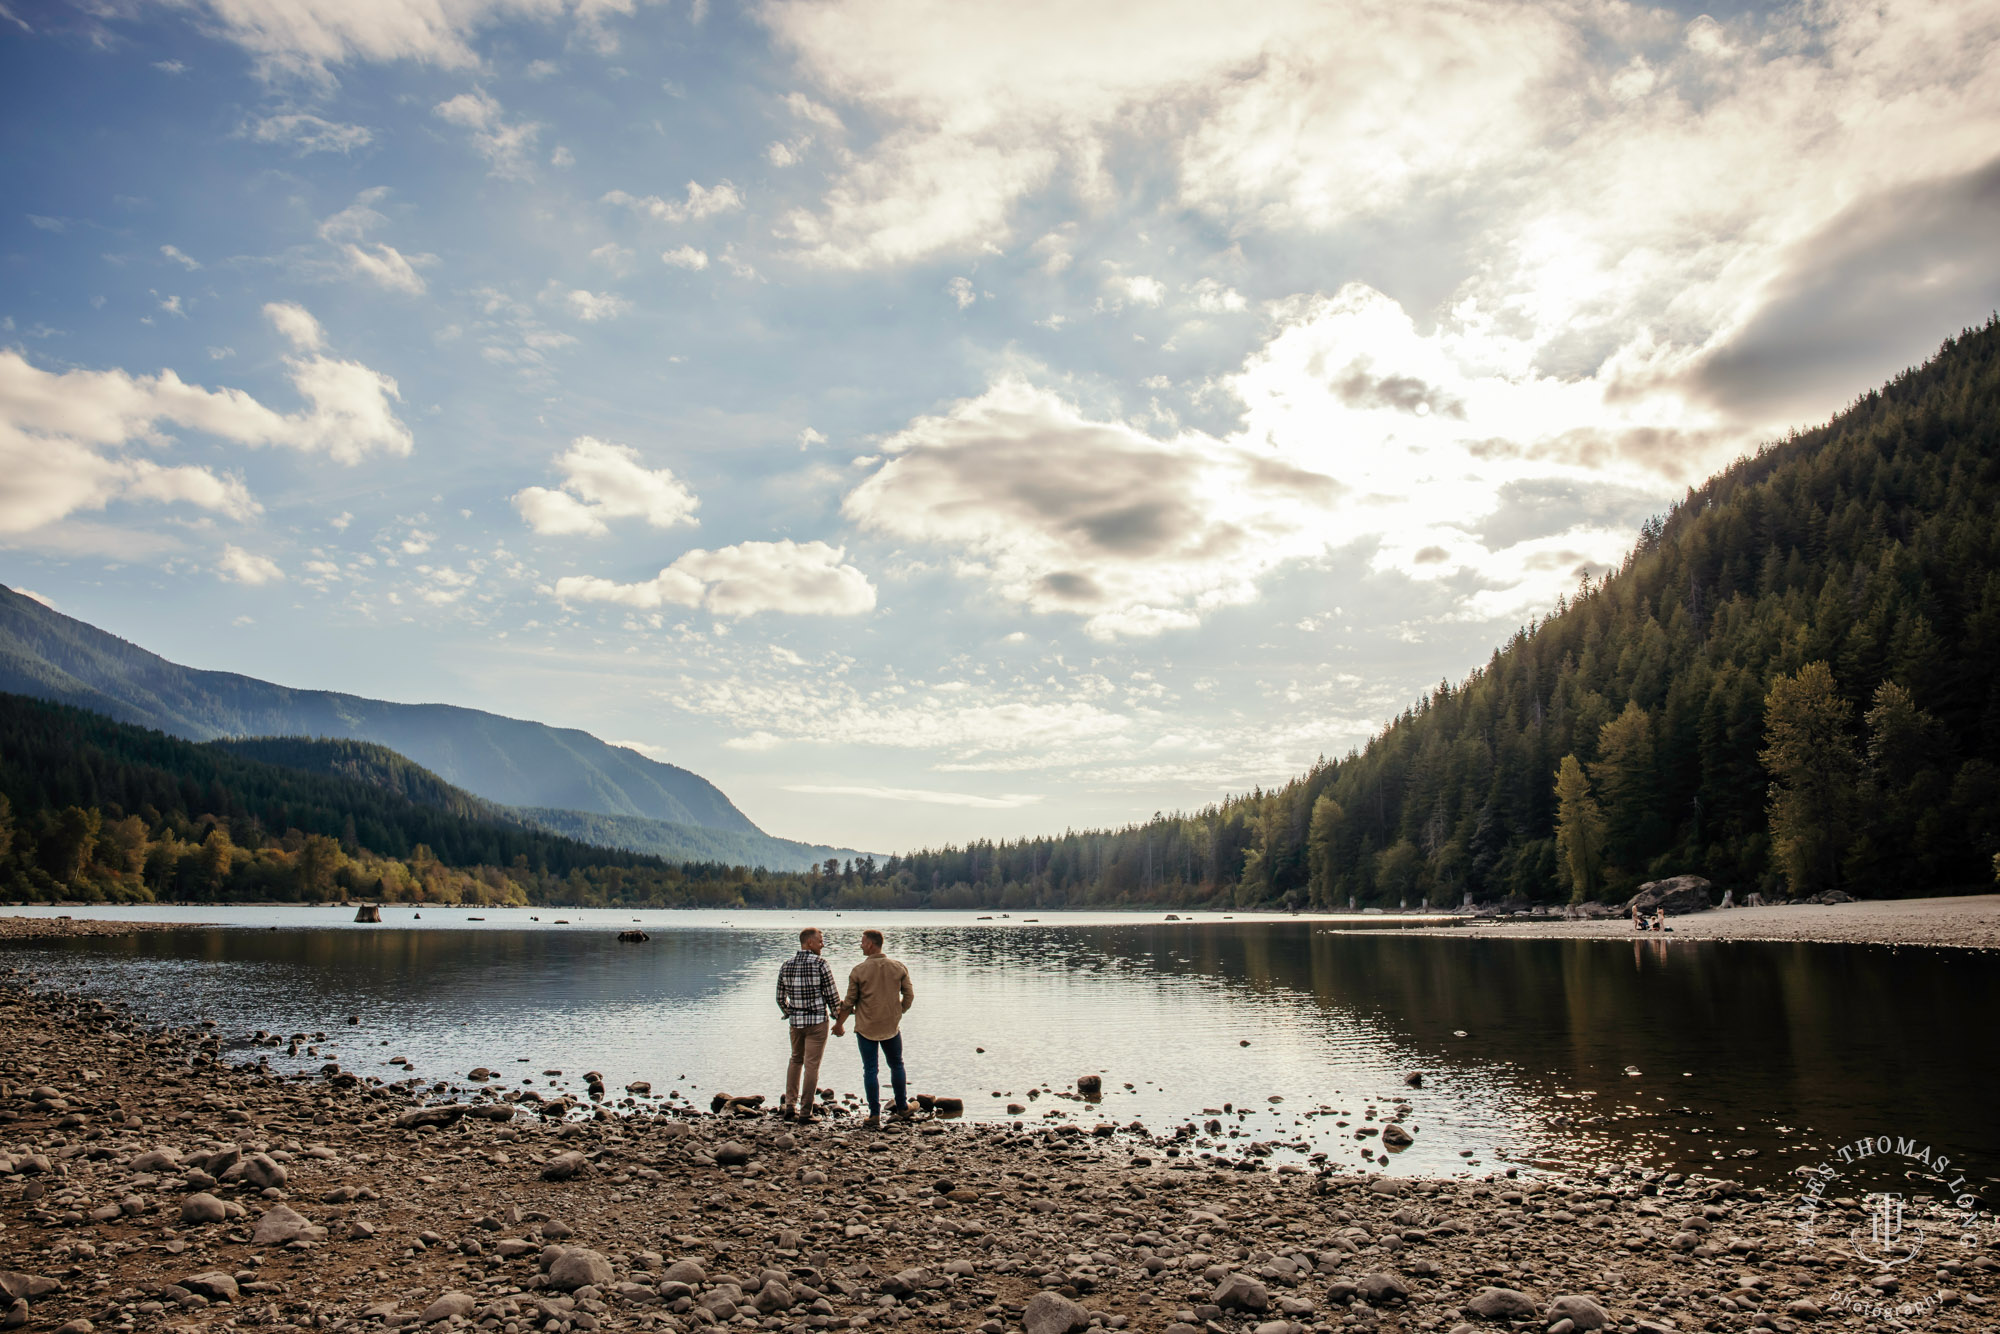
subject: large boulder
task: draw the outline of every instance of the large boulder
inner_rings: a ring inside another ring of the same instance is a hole
[[[1602,1329],[1613,1323],[1609,1314],[1596,1300],[1588,1296],[1572,1294],[1556,1297],[1546,1308],[1543,1319],[1552,1324],[1567,1319],[1576,1331],[1593,1331]]]
[[[1032,1297],[1027,1304],[1021,1319],[1025,1334],[1066,1334],[1089,1327],[1091,1314],[1079,1304],[1053,1291],[1043,1290]]]
[[[1488,1320],[1521,1320],[1532,1319],[1536,1313],[1535,1303],[1526,1293],[1513,1289],[1487,1286],[1467,1302],[1463,1308],[1466,1314]]]
[[[1627,915],[1635,905],[1643,916],[1662,908],[1670,915],[1679,915],[1708,910],[1713,905],[1712,883],[1702,877],[1691,875],[1683,875],[1642,884],[1637,892],[1625,905]]]
[[[566,1249],[548,1270],[549,1285],[559,1290],[570,1291],[587,1286],[605,1287],[612,1282],[614,1275],[611,1265],[603,1255],[592,1249],[578,1247]]]
[[[256,1225],[251,1244],[260,1246],[284,1244],[295,1240],[314,1241],[325,1239],[326,1231],[287,1205],[280,1203],[265,1212]]]

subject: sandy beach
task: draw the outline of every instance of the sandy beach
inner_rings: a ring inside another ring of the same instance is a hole
[[[1895,900],[1865,900],[1835,905],[1806,904],[1720,909],[1669,918],[1673,936],[1679,939],[1914,945],[1980,949],[2000,949],[2000,895],[1987,895]],[[1499,939],[1632,939],[1636,935],[1627,918],[1594,921],[1532,918],[1466,919],[1453,926],[1405,928],[1404,933]]]

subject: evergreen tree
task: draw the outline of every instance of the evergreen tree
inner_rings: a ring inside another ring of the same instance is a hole
[[[1791,895],[1800,898],[1838,887],[1851,832],[1859,764],[1849,726],[1850,709],[1840,695],[1827,662],[1814,661],[1775,682],[1766,700],[1766,746],[1760,757],[1771,775],[1769,815],[1773,848]]]
[[[1570,902],[1581,902],[1595,897],[1601,888],[1603,852],[1606,840],[1606,821],[1592,792],[1584,768],[1573,753],[1563,757],[1556,779],[1557,819],[1556,844],[1560,851],[1561,882],[1570,890]]]

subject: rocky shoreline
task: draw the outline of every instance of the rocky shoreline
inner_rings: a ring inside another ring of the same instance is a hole
[[[0,943],[20,941],[82,937],[127,935],[135,932],[176,929],[197,924],[191,923],[138,922],[64,916],[44,917],[0,916]]]
[[[607,1101],[534,1105],[447,1085],[385,1085],[336,1068],[281,1077],[256,1059],[294,1034],[226,1040],[204,1029],[147,1030],[107,1001],[0,981],[0,1327],[57,1331],[377,1331],[413,1325],[446,1333],[690,1332],[706,1326],[800,1334],[869,1328],[1039,1334],[1126,1328],[1170,1334],[1330,1334],[1334,1331],[1664,1331],[1896,1327],[1992,1329],[2000,1283],[2000,1237],[1950,1253],[1944,1265],[1878,1278],[1838,1242],[1805,1244],[1790,1200],[1709,1177],[1629,1170],[1575,1180],[1497,1176],[1431,1181],[1203,1161],[1181,1153],[1199,1127],[1017,1128],[923,1120],[872,1131],[846,1121],[793,1127],[755,1109],[615,1111]],[[1855,1200],[1828,1201],[1840,1238],[1867,1221]]]

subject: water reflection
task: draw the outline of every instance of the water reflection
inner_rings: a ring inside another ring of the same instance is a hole
[[[1273,1146],[1273,1160],[1319,1152],[1350,1166],[1385,1153],[1372,1131],[1406,1099],[1417,1143],[1393,1157],[1395,1172],[1487,1171],[1507,1163],[1574,1165],[1627,1159],[1772,1183],[1860,1135],[1893,1132],[1949,1147],[1984,1180],[2000,1147],[1990,1113],[2000,1082],[1976,1023],[2000,1002],[2000,960],[1966,952],[1690,941],[1513,941],[1357,935],[1302,921],[1041,923],[1003,925],[884,914],[893,952],[910,963],[920,994],[904,1030],[916,1089],[965,1097],[969,1116],[1004,1120],[1009,1102],[1028,1106],[1024,1121],[1223,1122],[1198,1151],[1239,1158],[1248,1146]],[[774,1092],[782,1080],[783,1031],[772,995],[774,970],[794,945],[790,918],[735,913],[732,926],[649,922],[650,943],[616,942],[617,914],[565,929],[516,921],[478,929],[190,929],[14,948],[9,961],[121,996],[155,1019],[215,1018],[221,1030],[327,1031],[335,1059],[367,1076],[402,1077],[387,1057],[407,1055],[423,1077],[454,1081],[477,1064],[503,1070],[519,1086],[574,1088],[587,1068],[705,1101],[709,1091]],[[828,952],[839,977],[858,959],[858,922],[831,925]],[[859,1091],[851,1042],[830,1052],[822,1077],[844,1094]],[[1102,1073],[1106,1094],[1099,1106],[1057,1097],[1085,1073]]]

